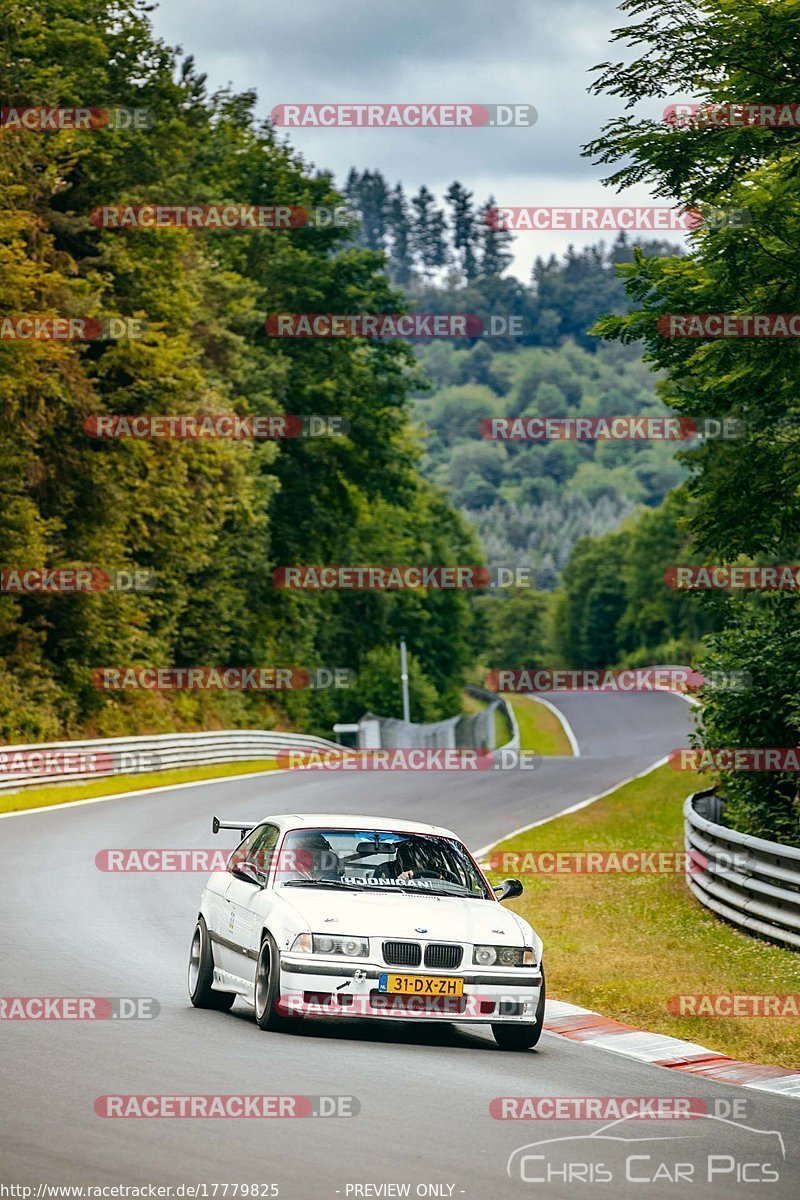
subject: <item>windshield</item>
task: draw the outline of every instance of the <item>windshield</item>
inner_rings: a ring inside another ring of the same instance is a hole
[[[486,899],[492,896],[460,842],[455,839],[420,833],[320,828],[290,831],[285,837],[276,867],[276,883],[288,886],[342,887],[351,890],[373,890],[476,897]]]

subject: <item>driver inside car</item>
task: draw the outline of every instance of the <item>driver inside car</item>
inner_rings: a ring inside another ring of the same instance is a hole
[[[436,864],[421,843],[414,841],[405,841],[398,846],[395,860],[397,871],[395,877],[400,883],[416,877],[441,878],[441,874]]]

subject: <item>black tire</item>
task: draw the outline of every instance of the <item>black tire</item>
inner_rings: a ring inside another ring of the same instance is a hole
[[[255,1019],[260,1029],[266,1031],[286,1030],[290,1023],[288,1019],[277,1012],[276,1008],[279,992],[280,970],[280,953],[274,940],[269,933],[265,931],[256,966],[254,993]]]
[[[496,1043],[501,1049],[510,1050],[524,1050],[532,1048],[539,1042],[543,1030],[545,1009],[545,983],[544,970],[542,967],[542,981],[533,1024],[492,1023],[492,1030]]]
[[[235,999],[235,993],[222,992],[212,988],[214,963],[210,939],[204,918],[200,916],[194,931],[190,952],[188,975],[188,983],[191,1002],[195,1007],[222,1011],[229,1011]]]

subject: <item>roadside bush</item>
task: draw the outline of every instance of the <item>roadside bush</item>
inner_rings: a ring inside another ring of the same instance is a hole
[[[726,747],[795,747],[800,741],[800,613],[796,597],[791,594],[766,597],[748,596],[731,600],[724,630],[708,637],[709,649],[698,665],[707,677],[713,672],[747,671],[751,676],[750,686],[743,690],[706,686],[700,692],[702,703],[700,732],[695,742],[711,749]],[[721,792],[726,798],[725,821],[737,831],[800,847],[800,799],[797,773],[736,771],[720,773]]]

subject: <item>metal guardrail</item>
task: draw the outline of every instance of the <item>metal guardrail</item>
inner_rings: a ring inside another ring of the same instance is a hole
[[[694,896],[708,909],[747,932],[759,935],[793,949],[800,949],[800,849],[739,833],[719,823],[725,801],[710,789],[689,795],[683,807],[686,851],[692,855],[694,865],[687,875],[687,883]]]
[[[408,722],[401,719],[368,713],[360,721],[359,749],[383,748],[388,749],[404,748],[425,749],[451,749],[463,744],[458,741],[457,728],[460,718],[455,717],[428,724]]]
[[[278,751],[291,749],[344,750],[342,744],[310,735],[259,730],[226,730],[83,740],[0,746],[0,793],[46,785],[180,768],[273,758]],[[513,735],[505,747],[519,750],[519,732],[513,710],[504,698],[476,686],[467,690],[489,704],[483,712],[454,718],[430,725],[413,725],[387,718],[378,718],[388,734],[384,746],[420,746],[426,748],[474,747],[494,750],[494,709],[499,705],[504,709]]]
[[[408,722],[394,718],[384,717],[369,713],[362,717],[359,730],[359,747],[443,749],[474,749],[485,752],[497,749],[520,749],[519,731],[513,708],[502,696],[476,685],[469,685],[465,690],[471,695],[485,702],[488,707],[477,713],[463,714],[428,724]],[[497,748],[494,716],[498,707],[504,712],[511,732],[511,739]]]
[[[477,685],[468,685],[464,690],[469,694],[486,702],[488,706],[485,711],[487,718],[491,723],[492,732],[494,729],[494,711],[498,707],[503,711],[511,733],[510,739],[500,749],[520,750],[520,732],[513,706],[503,696]],[[498,748],[493,745],[493,749]]]
[[[225,730],[187,733],[0,746],[0,793],[30,787],[186,767],[218,764],[272,758],[280,750],[305,748],[321,750],[342,749],[340,744],[321,738],[294,733],[257,730]],[[7,769],[16,762],[20,769]]]

